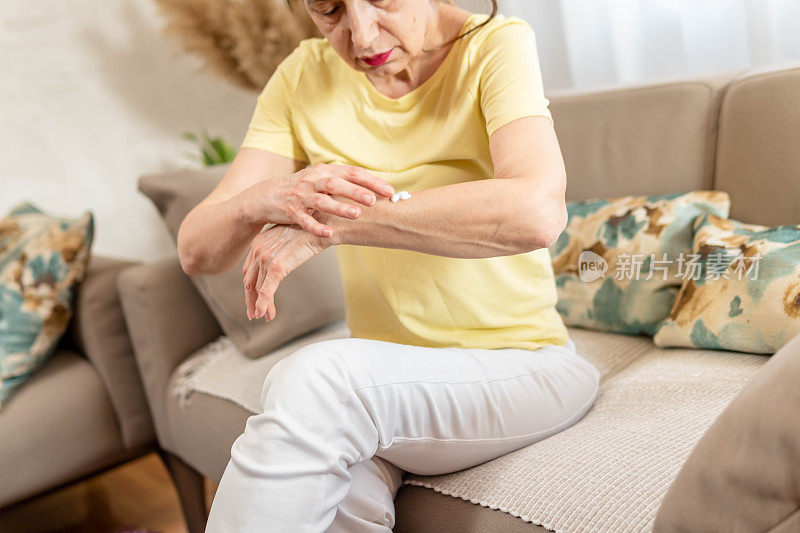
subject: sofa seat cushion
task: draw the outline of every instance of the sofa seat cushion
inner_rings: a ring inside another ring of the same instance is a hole
[[[216,483],[219,483],[230,456],[231,448],[235,439],[244,431],[247,418],[253,414],[241,406],[228,400],[202,392],[194,392],[190,403],[182,403],[176,395],[170,394],[167,399],[166,410],[174,440],[174,449],[168,450],[177,455],[196,470]]]
[[[86,359],[74,351],[58,350],[48,362],[22,386],[16,392],[0,413],[0,434],[2,438],[0,449],[0,469],[3,481],[0,485],[0,507],[4,506],[119,462],[125,455],[118,424],[112,406],[98,375]]]
[[[350,333],[344,321],[337,321],[307,334],[282,346],[265,356],[255,360],[243,355],[226,336],[222,336],[205,346],[186,359],[172,374],[167,387],[170,392],[166,408],[172,437],[177,444],[170,450],[180,455],[186,462],[211,479],[219,480],[229,457],[230,447],[237,436],[243,431],[247,417],[260,411],[259,401],[263,382],[268,372],[280,359],[289,355],[304,345],[328,339],[349,337]],[[610,334],[575,328],[570,334],[580,350],[595,363],[604,378],[618,372],[652,347],[652,342],[649,338]]]
[[[521,531],[543,531],[539,526],[556,531],[604,530],[637,531],[650,527],[660,500],[698,438],[768,358],[764,356],[687,349],[673,350],[655,348],[651,339],[573,328],[569,331],[580,353],[598,367],[602,375],[599,397],[586,417],[565,431],[518,451],[471,468],[440,476],[406,475],[398,499],[398,525],[409,531],[420,531],[423,523],[437,526],[429,531],[451,527],[453,506],[441,504],[442,493],[470,509],[478,522],[509,531],[502,512],[523,519],[515,522]],[[259,411],[258,401],[265,375],[278,359],[292,353],[294,346],[266,355],[258,369],[256,362],[229,348],[221,337],[216,343],[216,352],[203,348],[172,373],[167,411],[176,447],[173,451],[209,478],[219,481],[230,456],[230,446],[243,430],[248,417]],[[329,338],[347,333],[335,326],[319,335]],[[422,487],[429,500],[410,487]],[[308,343],[309,336],[297,342]]]
[[[761,355],[689,349],[665,349],[653,347],[618,373],[602,381],[596,403],[583,419],[566,430],[527,447],[474,467],[446,475],[425,477],[408,474],[403,483],[426,487],[442,493],[501,510],[554,531],[650,531],[661,500],[697,441],[715,419],[769,358]]]

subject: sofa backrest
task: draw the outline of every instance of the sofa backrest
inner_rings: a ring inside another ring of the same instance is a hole
[[[714,185],[716,189],[723,190],[731,195],[731,218],[746,222],[767,225],[800,224],[800,62],[776,68],[754,70],[735,80],[725,92],[720,111],[717,159]]]
[[[658,194],[711,188],[728,192],[732,200],[731,218],[746,222],[768,225],[800,224],[800,61],[754,69],[725,71],[697,78],[585,91],[566,90],[548,95],[558,138],[564,158],[568,177],[567,200],[578,200],[640,194]]]
[[[634,194],[659,194],[712,188],[713,180],[718,110],[725,88],[742,70],[712,74],[701,78],[669,81],[586,92],[564,91],[549,96],[556,131],[564,159],[568,177],[567,200],[577,200],[622,196]]]

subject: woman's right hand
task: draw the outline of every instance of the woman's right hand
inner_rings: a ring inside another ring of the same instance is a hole
[[[361,212],[358,207],[335,200],[332,195],[348,198],[366,206],[372,206],[377,199],[375,193],[388,197],[395,192],[390,184],[361,167],[344,165],[318,164],[288,175],[276,177],[260,182],[243,191],[249,215],[254,221],[279,224],[296,224],[316,236],[326,238],[332,235],[332,228],[319,222],[312,214],[316,211],[321,211],[351,219],[357,218]]]

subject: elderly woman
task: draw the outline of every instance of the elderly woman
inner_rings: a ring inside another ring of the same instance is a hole
[[[315,254],[335,245],[346,299],[346,322],[352,337],[309,344],[280,361],[268,374],[261,393],[262,413],[251,416],[234,444],[210,512],[208,531],[255,532],[390,531],[395,521],[393,499],[406,471],[430,476],[467,468],[536,442],[576,424],[595,403],[600,372],[576,351],[555,308],[556,294],[548,250],[565,226],[565,169],[542,85],[533,31],[523,19],[498,15],[495,1],[491,15],[469,12],[439,0],[305,0],[305,7],[325,38],[306,38],[280,65],[260,95],[242,147],[220,184],[183,221],[177,241],[181,265],[189,275],[220,273],[237,263],[250,246],[243,272],[248,317],[270,320],[277,316],[273,296],[280,281]]]

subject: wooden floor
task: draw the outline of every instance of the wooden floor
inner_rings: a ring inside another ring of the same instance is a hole
[[[153,453],[83,482],[50,494],[0,510],[0,533],[27,533],[50,532],[77,533],[99,533],[138,529],[164,533],[185,533],[186,529],[180,511],[177,494],[167,472],[158,456]],[[217,486],[206,479],[206,496],[209,507]]]

